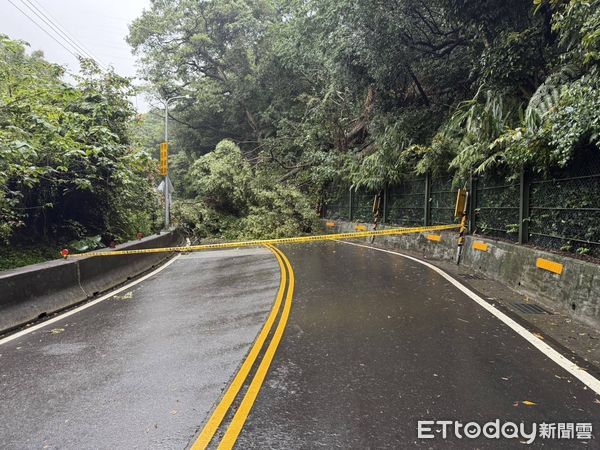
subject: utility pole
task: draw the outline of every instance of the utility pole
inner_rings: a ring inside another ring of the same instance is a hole
[[[168,98],[163,101],[165,109],[164,114],[164,141],[161,147],[161,173],[164,177],[164,190],[163,188],[165,203],[165,230],[169,231],[170,223],[170,195],[169,190],[170,180],[168,174],[168,110],[170,102],[178,99],[187,98],[191,98],[187,96],[177,96]]]

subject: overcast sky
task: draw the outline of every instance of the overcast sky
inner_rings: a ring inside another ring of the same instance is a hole
[[[66,66],[72,72],[77,72],[79,68],[76,58],[38,27],[17,8],[21,9],[52,34],[65,46],[75,52],[71,47],[58,37],[54,31],[28,8],[28,4],[35,6],[61,27],[104,66],[113,66],[118,73],[125,76],[136,76],[135,60],[125,39],[128,33],[128,24],[141,14],[144,9],[150,7],[150,0],[0,0],[0,34],[7,34],[10,38],[23,40],[29,43],[32,50],[41,50],[48,61]],[[139,110],[145,111],[147,107],[143,97],[133,100]]]

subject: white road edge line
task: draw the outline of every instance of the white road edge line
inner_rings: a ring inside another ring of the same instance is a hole
[[[154,276],[175,262],[181,255],[177,255],[153,271],[136,280],[113,291],[95,300],[91,301],[48,320],[10,335],[0,340],[0,345],[4,344],[23,336],[52,324],[91,307],[116,295]]]
[[[465,294],[501,321],[526,340],[546,356],[579,380],[596,393],[600,395],[600,380],[596,378],[573,362],[568,359],[556,350],[534,335],[521,325],[483,299],[478,295],[441,269],[431,264],[414,257],[393,251],[365,245],[336,240],[336,241],[344,244],[362,247],[403,257],[419,263],[431,269],[443,277]]]

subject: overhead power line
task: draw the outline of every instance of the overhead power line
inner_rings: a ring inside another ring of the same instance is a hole
[[[21,5],[24,6],[38,18],[36,21],[28,12],[24,10],[12,0],[7,1],[12,5],[40,29],[64,49],[77,59],[81,57],[93,59],[103,70],[107,69],[81,45],[77,43],[75,39],[70,37],[66,31],[61,31],[62,27],[56,23],[27,0],[21,0]],[[45,25],[50,26],[50,31]],[[41,23],[37,20],[43,21]]]
[[[18,6],[11,0],[7,1],[12,5],[25,16],[30,20],[41,30],[50,37],[57,43],[73,56],[78,59],[81,55],[75,53],[70,49],[68,48],[53,35],[49,32]]]
[[[63,27],[59,24],[55,17],[54,17],[35,0],[20,0],[19,4],[14,3],[18,0],[8,0],[9,3],[41,30],[70,54],[77,59],[81,57],[92,59],[105,73],[109,70],[91,52]],[[35,18],[26,11],[28,10],[36,16]],[[23,6],[27,8],[26,10],[22,9],[19,5]],[[135,97],[137,106],[137,94]]]
[[[56,18],[54,17],[35,0],[21,0],[22,4],[23,2],[28,3],[31,10],[54,30],[75,47],[85,56],[96,61],[101,66],[103,66],[98,58],[97,58],[79,41],[62,26],[60,24]]]
[[[40,9],[39,4],[35,5],[29,0],[21,0],[22,5],[23,4],[54,31],[61,38],[74,48],[81,55],[94,61],[104,70],[107,70],[102,63],[74,38],[54,19],[50,17]]]

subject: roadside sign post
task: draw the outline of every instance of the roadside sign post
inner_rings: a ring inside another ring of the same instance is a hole
[[[461,219],[459,231],[459,235],[457,248],[455,261],[457,265],[460,264],[461,255],[465,240],[465,234],[467,231],[467,205],[468,201],[469,193],[466,189],[459,189],[457,193],[457,197],[455,209],[455,218],[459,218]]]
[[[161,145],[161,151],[160,168],[161,174],[164,178],[165,214],[165,230],[169,230],[170,224],[170,187],[171,185],[168,174],[168,108],[171,101],[179,99],[190,99],[190,97],[186,95],[182,95],[164,99],[163,101],[165,110],[164,113],[164,141]]]

